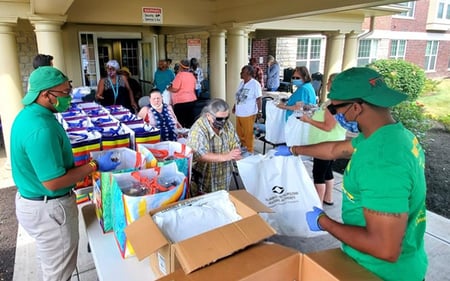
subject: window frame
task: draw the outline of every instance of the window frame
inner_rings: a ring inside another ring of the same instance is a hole
[[[378,45],[380,40],[378,39],[362,39],[358,41],[357,60],[357,66],[365,66],[377,60]],[[362,42],[369,42],[369,55],[367,56],[360,56],[361,52]],[[362,60],[367,60],[367,63],[363,63],[359,62]]]
[[[439,41],[437,40],[428,40],[427,43],[425,51],[424,60],[425,58],[424,65],[424,69],[427,73],[428,72],[436,71],[436,66],[439,48]],[[430,68],[430,66],[431,65],[434,67]]]
[[[407,41],[408,40],[400,39],[391,39],[390,46],[390,51],[389,58],[392,59],[398,59],[405,60],[406,55]],[[403,54],[400,54],[399,56],[399,51],[401,48],[402,42],[403,44]],[[396,44],[395,49],[395,54],[393,54],[393,47],[394,43]]]

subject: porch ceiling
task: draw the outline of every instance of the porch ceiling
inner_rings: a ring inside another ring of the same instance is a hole
[[[0,18],[14,13],[20,18],[63,16],[67,18],[66,22],[86,24],[145,25],[142,21],[142,7],[158,7],[163,9],[163,29],[174,32],[179,28],[192,28],[201,30],[201,28],[210,28],[210,26],[249,25],[266,29],[275,29],[286,26],[287,20],[302,18],[326,14],[337,14],[341,17],[355,17],[362,18],[368,16],[376,16],[390,14],[402,10],[391,5],[405,0],[328,0],[310,1],[307,5],[289,0],[279,0],[275,2],[264,0],[176,0],[169,1],[165,0],[134,0],[122,1],[100,0],[0,0]]]

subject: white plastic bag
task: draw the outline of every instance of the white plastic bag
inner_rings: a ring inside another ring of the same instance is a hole
[[[163,103],[167,104],[168,105],[172,105],[172,93],[166,89],[165,89],[163,93],[162,92]]]
[[[277,144],[285,143],[285,118],[286,110],[280,109],[276,105],[273,101],[268,101],[266,104],[266,116],[265,127],[266,125],[265,139],[270,142]]]
[[[288,119],[284,128],[285,132],[286,145],[288,146],[301,145],[307,145],[309,141],[309,130],[311,125],[302,121],[298,119],[292,114]]]
[[[312,210],[313,206],[322,207],[321,203],[312,181],[300,157],[292,156],[274,156],[275,150],[271,150],[265,155],[259,154],[247,157],[241,160],[237,161],[238,169],[246,190],[274,211],[274,213],[265,213],[259,214],[281,235],[296,236],[305,238],[312,237],[324,234],[326,232],[316,232],[310,231],[306,219],[306,212]]]

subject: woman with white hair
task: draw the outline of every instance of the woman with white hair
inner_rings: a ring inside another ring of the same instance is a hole
[[[115,60],[109,60],[106,65],[107,76],[99,81],[97,90],[96,99],[100,104],[104,106],[117,105],[121,105],[129,109],[133,112],[137,111],[138,107],[134,99],[133,93],[126,78],[118,74],[120,67],[119,63]]]

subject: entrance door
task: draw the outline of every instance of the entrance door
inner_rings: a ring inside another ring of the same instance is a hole
[[[149,91],[153,88],[153,85],[151,81],[153,81],[154,65],[153,57],[152,55],[153,51],[152,44],[148,42],[143,42],[139,45],[141,45],[142,59],[142,73],[140,81],[142,85],[143,91],[143,95],[148,95]]]

